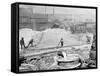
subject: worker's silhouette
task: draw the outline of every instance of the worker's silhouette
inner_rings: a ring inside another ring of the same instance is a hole
[[[22,37],[20,41],[21,49],[25,48],[24,38]]]
[[[31,47],[33,47],[33,40],[32,38],[29,42],[28,47],[27,45],[27,49],[31,44]]]
[[[87,40],[87,43],[90,43],[90,37],[88,36],[86,36]]]
[[[63,47],[64,42],[62,37],[58,45],[59,45],[60,43],[61,47]]]

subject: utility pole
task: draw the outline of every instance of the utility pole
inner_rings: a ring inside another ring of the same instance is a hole
[[[46,14],[46,5],[45,7],[45,16]]]
[[[54,6],[53,8],[53,17],[55,12],[54,10]]]
[[[35,12],[35,8],[33,6],[32,8],[33,12],[32,13],[32,17],[33,21],[32,19],[33,23],[33,30],[36,30],[36,25],[34,16]]]

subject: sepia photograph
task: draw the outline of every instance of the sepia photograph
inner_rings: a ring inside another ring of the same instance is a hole
[[[37,5],[32,4],[30,5],[20,4],[19,7],[19,30],[18,28],[19,34],[19,58],[18,60],[19,72],[41,71],[52,70],[61,70],[80,69],[89,69],[96,68],[97,66],[97,50],[96,46],[97,42],[96,43],[97,36],[96,29],[97,24],[96,23],[96,10],[95,8],[73,7],[69,6],[63,7],[57,6]]]

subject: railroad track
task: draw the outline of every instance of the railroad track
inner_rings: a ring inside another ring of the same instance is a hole
[[[77,49],[78,48],[91,47],[91,44],[84,44],[82,45],[75,45],[71,46],[73,45],[70,46],[58,47],[45,48],[35,49],[32,48],[30,50],[29,48],[27,49],[23,49],[21,54],[19,51],[20,56],[26,56],[24,57],[35,55],[45,54],[59,51],[69,49],[70,49],[74,48],[72,49],[76,48]]]

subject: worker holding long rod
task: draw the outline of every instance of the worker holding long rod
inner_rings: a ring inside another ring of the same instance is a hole
[[[61,47],[63,47],[64,43],[63,38],[61,38],[60,42],[58,43],[58,47],[60,43]]]

